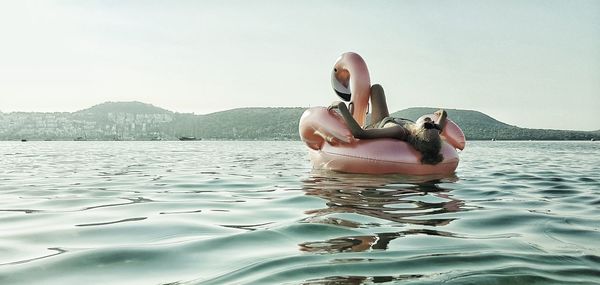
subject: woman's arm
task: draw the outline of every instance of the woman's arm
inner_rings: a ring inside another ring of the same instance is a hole
[[[336,106],[332,105],[331,107],[337,107],[348,126],[351,132],[355,138],[362,139],[388,138],[392,138],[402,140],[407,140],[408,135],[408,131],[403,127],[399,125],[390,127],[374,129],[363,129],[356,121],[352,116],[350,112],[346,106],[343,102],[339,102]]]

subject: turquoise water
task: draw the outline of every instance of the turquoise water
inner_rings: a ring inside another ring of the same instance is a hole
[[[470,142],[461,155],[462,161],[455,175],[448,177],[424,177],[351,175],[311,170],[306,148],[299,142],[0,142],[0,284],[377,284],[600,284],[600,142]]]

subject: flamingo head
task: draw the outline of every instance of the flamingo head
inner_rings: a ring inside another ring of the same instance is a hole
[[[364,125],[366,118],[366,114],[368,110],[368,104],[370,97],[370,86],[371,88],[369,73],[366,64],[360,55],[352,52],[348,52],[341,55],[337,60],[332,71],[331,78],[332,86],[336,94],[344,101],[352,104],[354,108],[350,108],[353,116],[360,125]]]
[[[350,77],[350,72],[339,64],[336,64],[333,69],[331,75],[331,83],[335,93],[345,102],[351,102]]]

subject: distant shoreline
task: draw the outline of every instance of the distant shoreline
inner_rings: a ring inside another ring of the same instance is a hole
[[[207,139],[183,141],[177,139],[167,140],[39,140],[34,139],[25,141],[19,140],[0,140],[0,142],[16,142],[20,143],[35,142],[102,142],[158,142],[156,143],[165,142],[177,142],[186,143],[209,142],[239,141],[246,141],[250,142],[257,141],[292,141],[301,142],[301,140],[289,139],[290,140],[276,139],[256,139],[252,140],[248,139]],[[600,140],[570,139],[558,140],[533,140],[529,139],[517,140],[499,140],[477,139],[468,139],[467,142],[525,142],[529,141],[534,142],[600,142]]]
[[[252,140],[289,141],[300,140],[298,132],[298,121],[307,108],[295,107],[240,108],[203,115],[177,113],[141,102],[107,102],[73,113],[52,113],[26,112],[0,113],[0,141],[68,141],[72,140],[83,141],[174,141],[180,138],[195,138],[201,140],[229,141]],[[472,110],[446,109],[450,118],[459,125],[468,140],[473,141],[495,140],[500,141],[583,141],[600,139],[600,131],[583,131],[521,128],[501,122],[483,113]],[[393,116],[415,120],[425,114],[430,114],[438,109],[423,107],[405,109],[392,113]]]

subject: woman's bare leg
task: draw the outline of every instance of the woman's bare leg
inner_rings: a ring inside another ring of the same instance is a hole
[[[389,116],[389,113],[385,96],[382,86],[378,84],[374,84],[371,88],[371,96],[370,101],[371,99],[372,110],[370,122],[370,126],[376,126],[380,121]]]
[[[349,128],[354,137],[358,137],[361,136],[364,131],[364,130],[353,117],[351,113],[348,109],[345,103],[341,102],[339,102],[337,106],[337,107]]]
[[[447,113],[445,110],[441,109],[433,113],[436,114],[438,117],[437,124],[439,125],[440,131],[441,133],[445,127],[447,123]]]
[[[401,140],[407,140],[409,135],[409,131],[405,128],[399,125],[383,128],[364,129],[360,127],[360,126],[352,116],[345,104],[342,101],[338,106],[339,111],[346,122],[352,134],[355,138],[362,139],[389,138],[393,138]]]

